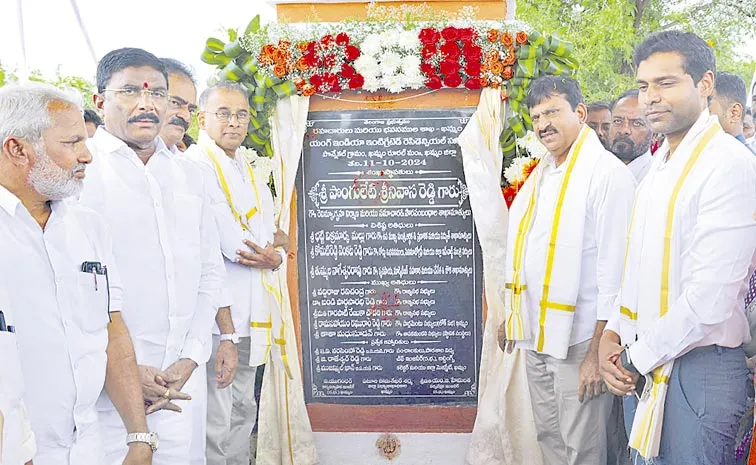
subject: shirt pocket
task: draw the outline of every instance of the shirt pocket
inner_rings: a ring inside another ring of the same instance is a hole
[[[107,329],[107,325],[110,321],[109,310],[109,300],[108,281],[104,275],[89,273],[77,272],[77,288],[79,300],[72,305],[76,312],[76,320],[83,332],[88,333],[96,333]]]
[[[176,229],[175,233],[178,240],[182,246],[199,246],[201,235],[202,199],[198,196],[187,194],[177,194],[175,197],[175,221]]]
[[[7,402],[12,406],[22,398],[24,387],[20,356],[16,335],[12,333],[4,331],[0,331],[0,365],[2,365],[2,373],[0,373],[0,395],[3,399],[3,403]]]

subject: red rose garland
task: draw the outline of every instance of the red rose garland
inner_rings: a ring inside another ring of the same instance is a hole
[[[319,41],[301,42],[295,47],[302,55],[296,60],[296,69],[305,75],[294,80],[296,86],[306,97],[318,92],[341,92],[344,88],[353,89],[360,89],[364,82],[364,78],[356,72],[353,66],[354,61],[361,55],[358,47],[351,45],[349,35],[343,32],[335,36],[328,34],[322,37]]]
[[[471,90],[480,89],[481,85],[480,75],[481,71],[482,49],[475,42],[477,35],[473,28],[458,28],[450,26],[439,31],[433,28],[425,28],[420,31],[418,37],[423,47],[421,53],[422,62],[420,68],[428,80],[424,84],[431,89],[438,89],[443,86],[455,88],[463,84],[467,88]]]

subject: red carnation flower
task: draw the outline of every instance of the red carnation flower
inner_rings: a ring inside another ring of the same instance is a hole
[[[364,84],[364,77],[360,74],[356,74],[350,79],[348,84],[350,89],[361,89]]]
[[[458,40],[459,36],[459,29],[458,29],[454,27],[450,26],[445,28],[441,31],[441,36],[447,41],[453,41]]]
[[[467,65],[465,67],[465,72],[470,76],[479,76],[481,72],[481,63],[478,61],[468,61]]]
[[[315,67],[317,63],[318,60],[314,53],[308,53],[302,56],[302,58],[309,68],[310,67]]]
[[[341,75],[345,78],[349,79],[355,75],[355,71],[353,67],[347,64],[343,64],[341,68]]]
[[[439,89],[442,87],[442,83],[440,77],[436,75],[430,75],[428,80],[427,80],[425,84],[427,88],[434,89]]]
[[[336,65],[337,61],[336,56],[332,54],[331,54],[324,56],[323,62],[325,66],[325,67],[330,68],[334,67]]]
[[[325,84],[329,87],[331,92],[337,92],[341,91],[340,84],[338,78],[335,74],[327,73],[323,75],[323,80]]]
[[[445,60],[440,63],[440,72],[445,75],[455,74],[458,73],[461,67],[457,61]]]
[[[458,29],[458,40],[463,41],[461,42],[469,43],[473,41],[475,37],[475,31],[471,28],[461,28],[463,29]]]
[[[312,41],[307,44],[307,52],[311,53],[315,53],[319,48],[317,43],[318,42]]]
[[[482,57],[482,50],[480,46],[474,45],[468,45],[470,46],[465,46],[462,52],[468,62],[473,61],[480,61]]]
[[[345,51],[346,57],[348,61],[353,61],[357,59],[360,55],[360,49],[352,45],[347,45]]]
[[[322,91],[323,81],[323,76],[316,74],[310,77],[310,83],[315,87],[317,91]]]
[[[426,28],[421,30],[418,37],[423,45],[434,45],[438,42],[440,38],[440,34],[436,29],[430,28]]]
[[[465,83],[465,87],[470,90],[476,90],[481,88],[481,83],[479,78],[475,77],[476,78],[469,78]]]
[[[456,42],[447,42],[440,47],[440,51],[444,54],[446,59],[455,60],[459,59],[461,55],[461,51],[459,47]]]
[[[433,74],[435,70],[434,66],[432,64],[428,63],[421,63],[420,68],[421,71],[427,75]]]
[[[323,45],[327,46],[331,44],[335,41],[333,36],[329,34],[322,37],[321,42]]]
[[[446,76],[443,80],[444,85],[448,87],[455,88],[461,85],[462,81],[462,79],[460,75],[456,73],[455,74],[451,74]]]
[[[349,35],[344,32],[338,33],[335,40],[338,45],[343,46],[348,45],[350,40]]]
[[[435,45],[425,45],[422,50],[421,54],[423,59],[425,60],[429,60],[431,58],[437,53],[437,49]]]

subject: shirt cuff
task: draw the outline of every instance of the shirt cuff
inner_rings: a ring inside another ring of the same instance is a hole
[[[276,250],[280,256],[282,260],[281,264],[273,271],[277,271],[281,269],[286,262],[288,255],[286,251],[282,248],[277,248]]]
[[[210,357],[210,344],[204,344],[194,339],[187,339],[181,352],[180,358],[187,358],[192,360],[199,365],[206,363]],[[211,340],[210,333],[207,338]]]
[[[657,366],[659,365],[659,357],[657,356],[643,339],[640,339],[629,346],[627,350],[631,362],[639,372],[642,375],[649,373]]]
[[[619,319],[615,316],[611,316],[613,317],[610,317],[604,329],[604,332],[609,331],[611,331],[619,335]]]
[[[230,290],[225,283],[221,286],[218,296],[217,308],[230,307],[233,305],[233,300],[231,296]]]
[[[609,320],[614,313],[615,305],[617,301],[617,294],[609,295],[603,295],[599,294],[597,297],[597,315],[596,319],[599,321],[605,321]]]

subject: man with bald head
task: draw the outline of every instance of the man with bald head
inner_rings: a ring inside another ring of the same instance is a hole
[[[626,164],[635,177],[638,184],[642,181],[649,169],[652,159],[650,148],[653,134],[647,123],[642,109],[638,103],[639,90],[631,89],[620,95],[612,109],[611,124],[609,135],[610,151]]]
[[[36,465],[87,465],[103,463],[103,450],[96,404],[103,389],[110,398],[124,436],[117,439],[124,449],[123,465],[149,465],[152,461],[151,436],[147,425],[133,346],[124,322],[127,310],[123,305],[123,291],[108,231],[98,215],[90,209],[65,200],[80,193],[92,157],[85,144],[87,133],[79,103],[52,86],[36,84],[0,88],[0,279],[6,293],[0,296],[0,311],[4,312],[0,326],[0,418],[8,417],[10,438],[22,432],[14,422],[18,412],[4,410],[5,403],[22,394],[37,443],[36,456],[27,442],[21,451],[14,451],[16,444],[5,444],[0,450],[0,462],[15,465],[32,459]],[[2,389],[6,376],[21,376],[13,368],[21,368],[25,384],[18,379],[10,393]],[[0,440],[7,437],[0,423]],[[134,441],[127,446],[127,432]]]

